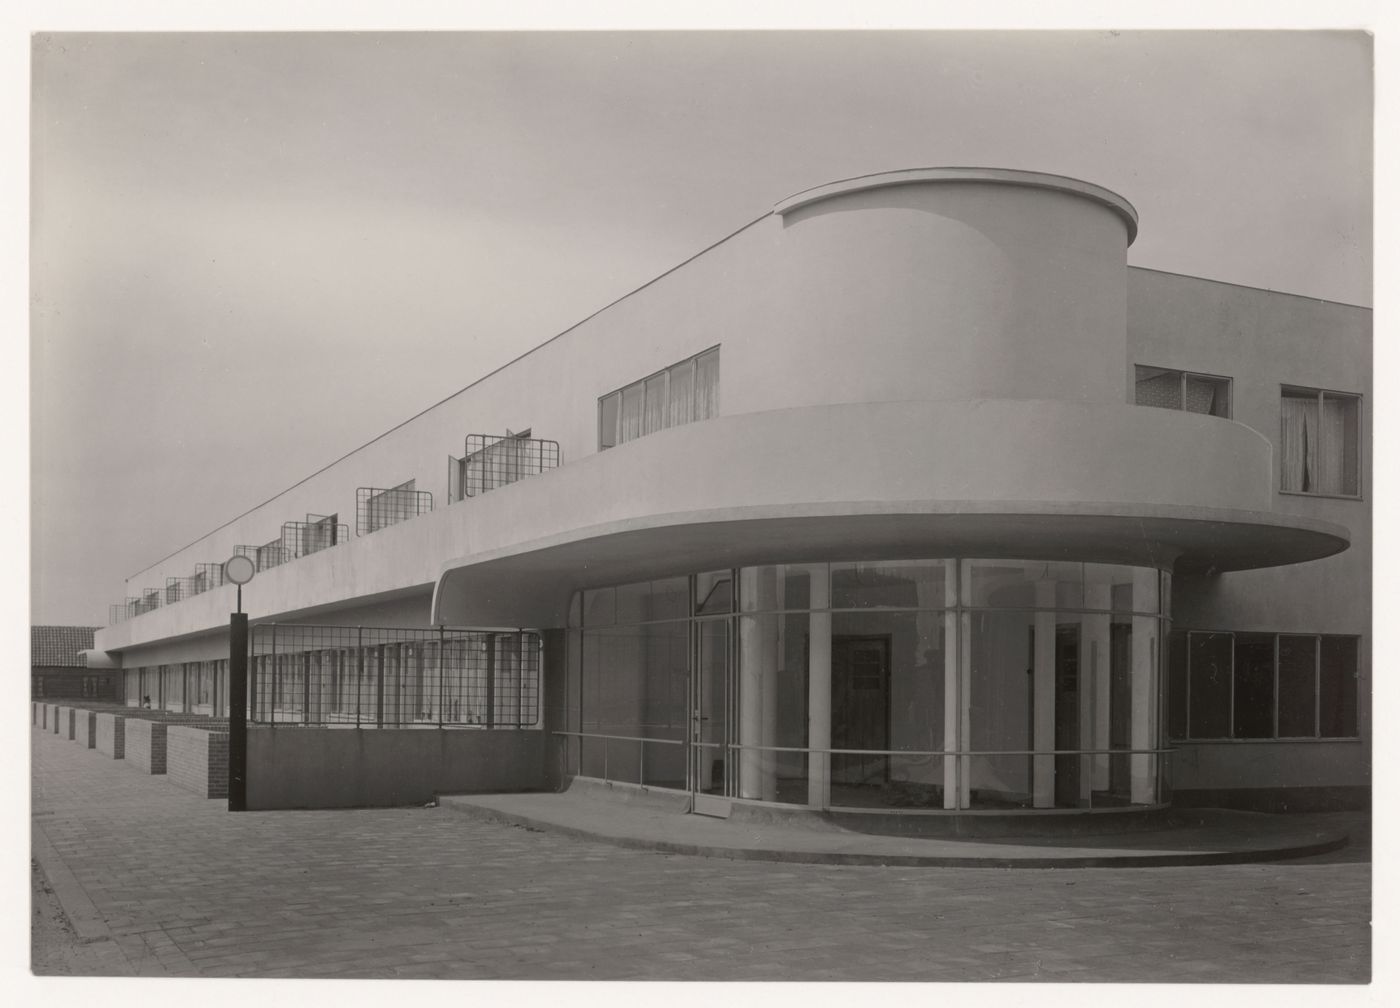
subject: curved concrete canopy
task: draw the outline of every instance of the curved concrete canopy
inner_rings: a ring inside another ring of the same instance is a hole
[[[434,591],[432,622],[460,625],[560,626],[570,594],[580,588],[728,567],[773,563],[891,558],[962,557],[1057,559],[1167,567],[1183,572],[1244,570],[1322,558],[1347,548],[1347,530],[1328,523],[1264,513],[1221,510],[1046,504],[1031,509],[994,502],[943,502],[916,513],[877,503],[843,509],[753,507],[719,522],[695,514],[659,516],[648,523],[624,522],[446,563]]]
[[[1052,190],[1078,196],[1103,205],[1119,216],[1126,227],[1128,246],[1134,241],[1138,230],[1138,214],[1126,199],[1105,188],[1073,178],[1046,173],[1009,169],[966,167],[931,167],[870,174],[824,184],[795,194],[776,204],[773,212],[781,216],[816,202],[851,193],[890,186],[920,183],[945,183],[968,182],[1002,184]]]

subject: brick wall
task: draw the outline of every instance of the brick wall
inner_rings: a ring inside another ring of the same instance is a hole
[[[167,728],[167,776],[170,781],[180,787],[206,798],[226,798],[228,793],[228,734],[194,727],[172,725]]]
[[[126,718],[107,713],[96,713],[96,749],[116,759],[125,759],[125,730]]]
[[[74,740],[84,747],[90,749],[95,748],[96,740],[96,714],[90,711],[76,710]]]
[[[125,718],[125,757],[129,763],[150,774],[165,774],[167,770],[167,724],[138,718]]]

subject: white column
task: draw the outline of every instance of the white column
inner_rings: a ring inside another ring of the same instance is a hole
[[[943,750],[956,751],[962,748],[962,740],[967,737],[962,729],[961,711],[965,708],[965,694],[959,689],[963,676],[961,656],[971,644],[960,635],[958,613],[954,607],[957,597],[959,561],[952,561],[947,568],[945,578],[945,603],[948,607],[944,614],[944,684]],[[966,805],[965,795],[967,774],[966,761],[960,757],[946,757],[942,760],[944,809],[955,809]],[[959,788],[960,779],[965,786]]]
[[[1156,679],[1155,668],[1158,650],[1158,621],[1152,617],[1133,616],[1131,686],[1131,748],[1135,750],[1155,748],[1156,692]],[[1131,801],[1136,804],[1145,804],[1154,801],[1155,756],[1148,754],[1135,754],[1130,757],[1131,773]]]
[[[781,673],[784,659],[784,617],[775,615],[772,619],[772,631],[771,674],[765,675],[762,684],[762,700],[763,712],[761,744],[769,749],[764,751],[761,762],[763,769],[761,781],[762,799],[766,801],[776,801],[778,796],[778,767],[782,754],[771,751],[771,747],[777,745],[778,731],[778,680]],[[778,572],[775,568],[772,573],[774,584],[774,608],[780,610],[784,608],[785,594],[783,580],[778,577]]]
[[[972,658],[971,635],[971,612],[961,612],[959,620],[960,635],[957,685],[958,704],[957,715],[959,749],[966,749],[971,743]],[[971,787],[973,756],[959,757],[959,808],[969,808]]]
[[[1032,748],[1038,751],[1055,749],[1055,658],[1056,642],[1055,583],[1050,580],[1036,583],[1036,604],[1042,607],[1050,607],[1049,611],[1037,611],[1034,617],[1035,639],[1033,666],[1034,731]],[[1055,803],[1055,756],[1037,756],[1033,759],[1033,805],[1037,808],[1053,808]]]
[[[826,610],[830,603],[828,571],[818,568],[811,580],[809,626],[809,648],[808,745],[810,750],[827,750],[831,744],[831,614]],[[808,789],[808,805],[817,808],[827,808],[830,796],[830,759],[828,753],[813,751],[809,756]]]
[[[778,669],[778,616],[740,616],[739,728],[740,744],[745,747],[771,745],[776,723],[776,685]],[[744,747],[739,756],[740,798],[774,800],[776,796],[776,775],[773,753]],[[768,612],[776,608],[776,570],[772,567],[742,569],[741,574],[740,597],[745,600],[745,608]]]
[[[1111,614],[1105,612],[1088,614],[1083,617],[1085,663],[1081,662],[1081,729],[1088,735],[1081,735],[1080,749],[1107,749],[1110,737]],[[1091,583],[1085,585],[1086,609],[1111,610],[1112,586],[1108,582]],[[1110,758],[1106,753],[1090,757],[1091,774],[1087,775],[1092,790],[1108,790],[1110,775]]]

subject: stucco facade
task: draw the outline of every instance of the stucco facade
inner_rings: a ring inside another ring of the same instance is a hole
[[[926,169],[849,180],[806,191],[522,357],[133,577],[122,594],[130,600],[273,538],[288,521],[355,525],[358,489],[406,486],[434,493],[432,510],[260,571],[243,601],[253,620],[386,627],[522,627],[543,630],[550,648],[541,738],[563,774],[599,775],[593,750],[616,750],[605,776],[727,800],[959,810],[1165,804],[1175,797],[1267,806],[1362,800],[1369,785],[1370,311],[1126,266],[1137,215],[1123,198],[1076,179],[989,169]],[[221,585],[119,620],[98,632],[96,644],[136,677],[127,702],[146,695],[139,671],[219,663],[234,589]],[[458,476],[514,444],[467,452],[466,436],[510,432],[557,444],[559,464],[522,479],[503,478],[463,499]],[[1343,474],[1339,492],[1285,491],[1300,445]],[[1297,688],[1309,653],[1315,661],[1312,736],[1287,735],[1306,721]],[[604,590],[618,600],[649,584],[631,618],[588,609]],[[1147,373],[1158,388],[1182,380],[1177,408],[1139,404]],[[1224,390],[1217,405],[1198,409],[1186,388]],[[1205,697],[1230,698],[1223,720],[1204,714]],[[717,572],[728,572],[725,609],[713,611]],[[1266,638],[1273,640],[1273,692],[1264,690]],[[1272,703],[1269,738],[1248,705]],[[1312,408],[1318,417],[1299,443],[1296,419]],[[1169,703],[1180,697],[1198,716],[1175,719]]]

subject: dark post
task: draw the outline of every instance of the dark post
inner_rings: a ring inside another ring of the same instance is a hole
[[[248,623],[246,613],[230,613],[229,694],[228,811],[246,811],[247,721],[247,681]]]

